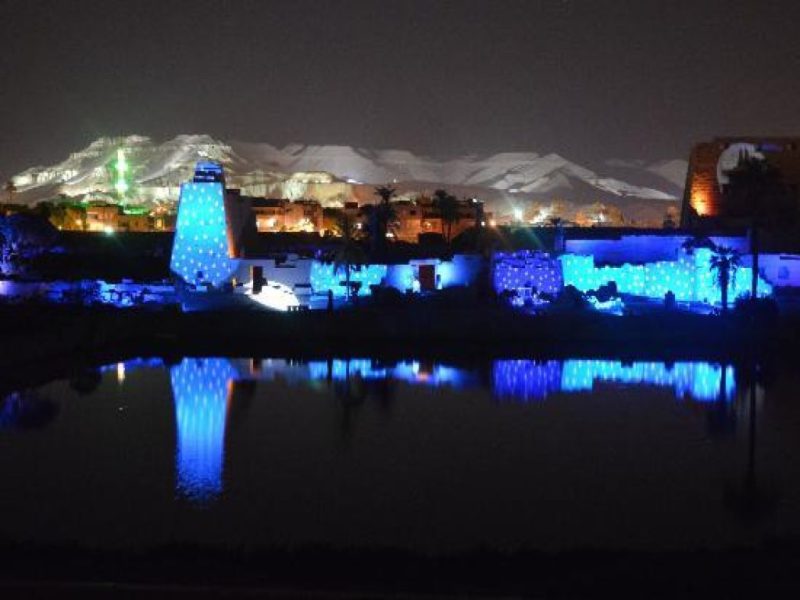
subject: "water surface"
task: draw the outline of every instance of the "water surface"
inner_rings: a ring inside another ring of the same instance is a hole
[[[395,547],[435,553],[484,547],[499,549],[533,548],[551,550],[578,547],[676,549],[756,544],[770,537],[800,534],[800,410],[793,394],[798,378],[789,368],[778,372],[766,388],[749,386],[744,375],[731,365],[689,361],[672,363],[586,359],[477,361],[467,364],[415,360],[389,361],[368,358],[317,360],[186,358],[174,365],[138,358],[7,395],[0,406],[0,513],[7,516],[0,527],[3,539],[30,542],[73,542],[104,547],[133,547],[181,541],[240,546],[295,546],[320,543],[340,547]]]

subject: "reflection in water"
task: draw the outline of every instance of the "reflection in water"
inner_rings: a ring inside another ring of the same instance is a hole
[[[202,359],[186,358],[179,365],[171,367],[171,380],[174,397],[177,429],[177,449],[176,458],[178,491],[193,501],[204,502],[212,499],[222,491],[222,471],[224,451],[224,439],[229,395],[231,388],[230,382],[236,377],[236,372],[228,359]]]
[[[37,429],[45,426],[53,420],[58,412],[58,405],[48,398],[40,397],[36,392],[29,390],[11,392],[4,398],[0,399],[0,429],[17,430]]]
[[[300,362],[272,359],[253,361],[220,358],[204,359],[187,358],[171,369],[177,426],[177,485],[179,493],[196,502],[208,502],[221,492],[226,421],[235,389],[247,382],[241,392],[253,393],[252,382],[282,379],[292,386],[312,382],[328,382],[335,397],[340,400],[343,414],[343,431],[349,431],[352,414],[367,397],[374,397],[388,405],[393,397],[395,380],[430,387],[446,386],[462,389],[486,386],[478,369],[467,369],[413,360],[390,363],[361,358]],[[493,362],[491,384],[495,397],[517,401],[543,400],[551,394],[561,392],[571,393],[591,391],[596,382],[611,382],[627,385],[648,385],[672,388],[676,398],[690,397],[699,402],[717,401],[726,417],[728,402],[733,399],[736,386],[733,367],[703,362],[638,362],[626,363],[610,360],[498,360]],[[139,366],[152,366],[152,361],[127,361],[122,367],[112,366],[118,372],[129,373]]]
[[[74,374],[70,380],[70,387],[81,395],[89,395],[95,391],[102,381],[101,369],[93,369],[84,369]]]
[[[696,361],[671,363],[638,361],[627,363],[615,360],[578,359],[541,361],[524,359],[510,359],[493,361],[491,383],[495,397],[520,401],[541,400],[556,392],[584,392],[592,390],[596,382],[672,387],[676,398],[690,397],[699,402],[732,401],[736,388],[733,366]],[[226,364],[221,373],[228,379],[272,381],[279,377],[293,385],[311,381],[345,382],[354,379],[377,382],[391,380],[432,387],[448,386],[459,389],[481,387],[485,385],[478,370],[457,367],[434,362],[411,360],[389,363],[367,358],[353,358],[301,362],[278,359],[255,359],[247,361],[236,359],[208,359],[199,362]],[[137,359],[103,368],[129,373],[138,368],[160,366],[160,361]],[[227,380],[219,384],[225,388]]]
[[[313,379],[332,379],[338,381],[343,381],[350,377],[357,376],[367,380],[386,379],[402,380],[407,382],[432,386],[447,385],[458,388],[476,386],[476,379],[473,374],[466,370],[435,363],[425,364],[418,361],[405,361],[390,365],[383,365],[378,361],[374,361],[370,359],[356,358],[354,359],[334,359],[330,361],[312,361],[308,363],[309,377]]]
[[[619,361],[601,360],[573,360],[540,362],[529,360],[499,360],[494,362],[493,373],[494,392],[497,397],[525,400],[541,400],[555,392],[575,392],[592,391],[595,381],[620,383],[627,385],[650,385],[673,388],[677,399],[688,395],[697,401],[708,402],[720,399],[732,400],[735,390],[733,367],[716,365],[704,362],[680,362],[670,365],[660,362],[637,362],[626,364]]]
[[[495,396],[499,398],[522,401],[535,400],[543,400],[551,393],[561,391],[562,365],[561,361],[505,360],[496,360],[493,365],[493,386]]]

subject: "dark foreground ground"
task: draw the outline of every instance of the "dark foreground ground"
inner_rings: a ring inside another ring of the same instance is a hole
[[[72,547],[3,547],[0,588],[4,598],[12,593],[32,597],[144,597],[402,597],[532,597],[536,598],[629,597],[643,598],[776,597],[800,591],[800,554],[797,543],[775,543],[760,549],[713,552],[638,553],[585,550],[556,554],[520,551],[506,554],[479,550],[469,554],[435,557],[390,550],[358,551],[319,547],[249,550],[191,547],[165,547],[132,552],[101,552]]]

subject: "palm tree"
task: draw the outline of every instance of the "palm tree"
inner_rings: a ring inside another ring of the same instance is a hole
[[[726,315],[728,308],[728,290],[732,279],[734,279],[740,263],[740,257],[738,252],[731,248],[721,246],[716,248],[710,262],[710,268],[715,276],[715,281],[721,292],[722,313]]]
[[[446,191],[447,190],[439,189],[434,192],[433,201],[434,207],[438,210],[442,225],[442,233],[449,245],[451,240],[452,225],[460,220],[459,205],[457,198]],[[445,231],[445,224],[446,226],[446,234]]]
[[[355,238],[357,230],[355,220],[345,212],[342,212],[336,217],[335,228],[337,232],[341,237],[341,243],[334,253],[332,260],[334,267],[334,273],[344,270],[347,296],[348,302],[352,298],[351,272],[358,269],[366,262],[366,257],[361,247]]]
[[[695,250],[702,248],[707,248],[713,251],[717,249],[716,244],[709,237],[699,234],[693,236],[686,239],[681,246],[688,254],[693,254]]]
[[[382,252],[385,248],[387,234],[391,225],[396,219],[396,214],[391,204],[391,200],[397,193],[397,189],[385,184],[384,186],[377,186],[374,191],[375,195],[379,197],[379,202],[374,206],[371,218],[371,232],[370,230],[373,251]]]
[[[549,219],[549,223],[555,230],[555,234],[553,244],[553,249],[556,254],[563,254],[565,250],[565,242],[564,221],[561,217],[555,216],[551,216]]]
[[[6,192],[9,204],[13,204],[14,195],[17,191],[17,189],[13,181],[14,180],[8,180],[4,186],[4,191]]]
[[[388,204],[392,198],[396,195],[397,189],[388,185],[384,185],[375,187],[374,193],[379,197],[382,204]]]
[[[485,217],[484,206],[483,202],[475,198],[472,199],[474,210],[475,250],[480,251],[482,244],[482,239],[484,230],[485,220],[484,222]]]
[[[729,216],[743,218],[749,222],[750,251],[752,260],[751,298],[756,299],[759,271],[759,229],[768,224],[780,226],[791,224],[797,216],[797,207],[782,181],[780,173],[764,159],[742,153],[736,167],[726,172],[730,182],[724,187],[725,209]]]

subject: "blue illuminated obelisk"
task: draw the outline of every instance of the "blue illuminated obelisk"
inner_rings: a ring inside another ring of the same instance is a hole
[[[181,185],[175,236],[173,246],[170,265],[171,270],[188,283],[198,285],[209,284],[214,287],[218,287],[230,280],[235,270],[235,262],[230,258],[225,209],[225,183],[223,168],[216,163],[206,162],[198,162],[196,167],[193,181]]]

